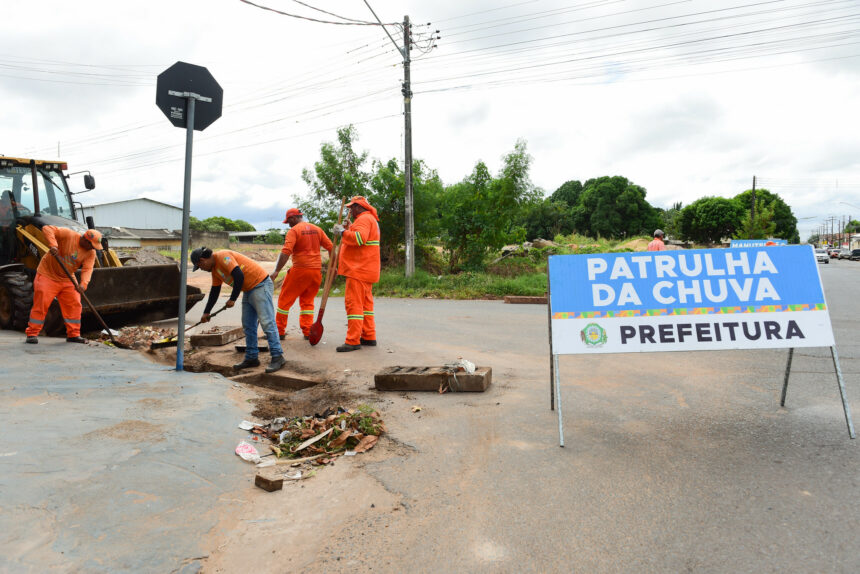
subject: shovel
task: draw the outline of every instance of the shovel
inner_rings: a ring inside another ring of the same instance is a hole
[[[51,252],[54,257],[66,275],[76,288],[91,310],[108,334],[112,344],[116,347],[124,349],[131,349],[130,346],[120,343],[114,338],[112,330],[107,325],[85,293],[80,287],[73,275],[69,271],[59,256]]]
[[[334,245],[332,251],[328,264],[323,294],[317,318],[310,328],[309,337],[309,341],[312,346],[318,344],[321,339],[324,330],[322,321],[328,296],[333,282],[338,252],[339,237],[335,237]],[[338,216],[338,225],[342,222],[343,209],[347,198],[343,197]]]
[[[177,346],[178,344],[178,334],[165,340],[154,342],[150,344],[150,349],[156,349]],[[202,320],[184,329],[187,332],[203,323]],[[210,315],[210,319],[227,308],[225,305]]]

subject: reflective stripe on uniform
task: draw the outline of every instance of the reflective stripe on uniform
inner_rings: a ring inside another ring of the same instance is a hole
[[[363,320],[365,316],[361,315],[347,315],[347,319],[350,320]]]
[[[71,319],[65,319],[64,317],[64,322],[69,323],[75,324],[79,324],[82,322],[78,319],[79,320]]]
[[[39,320],[31,318],[29,320],[30,323],[39,324],[41,325],[44,324],[44,320]]]
[[[282,309],[279,307],[276,308],[277,313],[281,314],[288,315],[289,310],[288,309],[286,310]]]
[[[380,241],[378,240],[371,240],[373,241],[368,241],[364,244],[367,245],[374,245],[378,246],[380,245]]]
[[[364,314],[364,316],[373,316],[374,314],[375,313],[371,311],[369,312],[365,311]]]
[[[300,315],[312,315],[314,314],[314,310],[302,310],[301,312],[300,310]]]
[[[360,232],[357,231],[355,232],[357,244],[360,246],[361,246],[363,245],[363,241]]]

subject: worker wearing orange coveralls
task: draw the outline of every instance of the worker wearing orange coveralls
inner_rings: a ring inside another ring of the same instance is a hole
[[[314,299],[318,292],[322,277],[320,247],[326,249],[331,257],[333,245],[331,241],[322,229],[308,222],[302,221],[303,214],[299,209],[291,208],[286,211],[284,223],[290,224],[290,229],[286,235],[284,245],[271,277],[275,281],[281,269],[292,255],[292,265],[287,274],[280,292],[276,310],[276,321],[280,339],[284,339],[288,321],[289,310],[298,297],[300,309],[299,323],[305,339],[309,338],[310,328],[313,323],[314,309]]]
[[[66,342],[87,343],[80,335],[82,306],[80,293],[86,291],[92,275],[97,250],[102,250],[101,240],[102,236],[100,232],[90,229],[81,234],[70,229],[44,225],[41,230],[52,255],[44,255],[39,264],[34,282],[33,304],[26,333],[26,343],[37,344],[39,334],[43,327],[48,310],[54,298],[57,298],[64,321],[67,335]],[[81,278],[77,286],[69,279],[53,255],[59,256],[71,274],[81,268]]]
[[[376,210],[363,196],[354,196],[348,204],[352,221],[349,225],[334,225],[333,232],[337,235],[342,235],[342,245],[339,256],[338,274],[346,277],[345,302],[348,324],[345,344],[335,348],[339,352],[348,352],[360,349],[362,345],[367,346],[377,346],[376,338],[372,284],[378,282],[380,275],[380,237],[379,218]]]

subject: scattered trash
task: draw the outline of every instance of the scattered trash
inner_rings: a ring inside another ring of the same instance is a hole
[[[356,451],[345,451],[344,454],[346,456],[354,456],[357,454]]]
[[[245,420],[243,420],[238,426],[239,429],[246,430],[252,430],[255,426],[255,424],[249,421]]]
[[[422,407],[417,405],[414,405],[412,408],[412,412],[414,413],[419,412],[422,410]]]
[[[258,452],[254,446],[244,441],[241,441],[235,450],[236,454],[246,461],[255,463],[259,463],[261,459]]]
[[[171,341],[176,335],[175,331],[171,329],[148,326],[139,327],[135,326],[121,328],[119,331],[111,329],[111,333],[118,343],[134,349],[140,349],[149,348],[152,343]],[[100,341],[111,346],[110,336],[106,330],[103,330],[99,336]]]
[[[120,336],[121,332],[111,329],[103,329],[100,334],[107,335],[112,335],[116,337]]]
[[[301,479],[303,475],[301,471],[299,470],[291,474],[285,474],[284,477],[285,478],[292,480],[297,480]]]

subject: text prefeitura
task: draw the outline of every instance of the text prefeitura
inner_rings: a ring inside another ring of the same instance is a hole
[[[680,254],[677,258],[669,255],[643,255],[633,256],[628,259],[621,257],[615,259],[610,270],[608,260],[601,258],[588,258],[587,265],[589,280],[647,279],[651,278],[666,279],[655,283],[652,288],[652,296],[659,303],[669,305],[676,303],[719,303],[725,301],[732,292],[742,302],[780,301],[779,295],[768,277],[758,275],[768,274],[777,275],[778,271],[767,253],[763,251],[756,252],[752,262],[747,252],[733,252],[725,249],[722,254]],[[641,300],[632,281],[613,286],[606,283],[592,283],[593,306],[626,305],[642,306]],[[705,275],[704,279],[682,279],[698,277]],[[749,276],[755,276],[740,279],[732,276]]]

